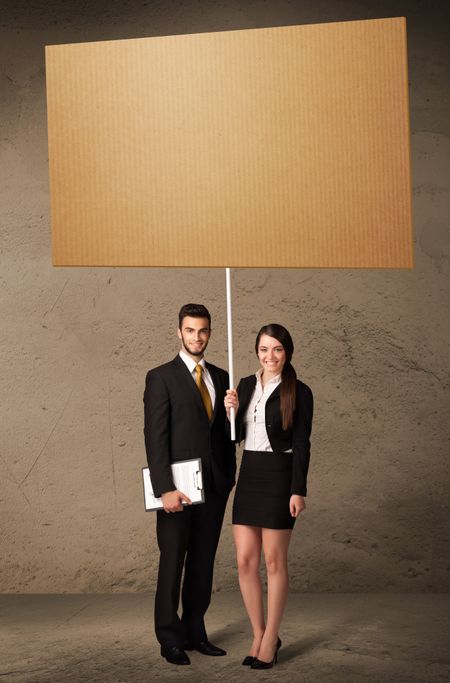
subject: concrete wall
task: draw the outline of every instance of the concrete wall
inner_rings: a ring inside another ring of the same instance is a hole
[[[254,334],[262,323],[278,320],[291,330],[296,342],[295,367],[315,393],[316,409],[307,511],[296,526],[291,547],[292,588],[313,591],[445,591],[449,589],[448,426],[449,140],[448,43],[445,3],[314,0],[291,2],[273,0],[265,2],[177,2],[17,3],[1,13],[0,142],[1,271],[0,379],[1,395],[0,493],[0,592],[142,591],[154,587],[157,552],[152,514],[143,512],[140,468],[145,464],[142,429],[142,393],[146,370],[176,355],[176,313],[187,300],[202,301],[212,310],[214,331],[208,358],[226,366],[224,276],[221,270],[62,269],[51,266],[46,134],[44,44],[405,15],[409,24],[412,140],[416,268],[412,271],[238,271],[234,273],[236,376],[255,371]],[[229,510],[218,555],[215,581],[217,590],[237,587]]]

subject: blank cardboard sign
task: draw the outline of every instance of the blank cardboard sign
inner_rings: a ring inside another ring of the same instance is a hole
[[[235,267],[412,267],[411,187],[409,153],[408,92],[405,22],[404,18],[373,20],[48,46],[46,56],[53,260],[55,265],[114,266]]]

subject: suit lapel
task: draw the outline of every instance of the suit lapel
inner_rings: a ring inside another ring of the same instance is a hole
[[[180,377],[180,379],[183,383],[183,385],[188,393],[193,399],[201,408],[205,415],[206,420],[208,420],[201,396],[199,391],[191,374],[187,366],[178,354],[174,360],[177,372]]]
[[[205,361],[205,364],[212,379],[214,386],[216,395],[214,405],[213,412],[211,420],[211,424],[215,420],[218,410],[220,397],[222,393],[222,389],[219,380],[218,376],[214,369]]]
[[[277,386],[271,394],[267,400],[267,403],[272,402],[270,401],[274,400],[279,397],[280,393],[280,391],[281,383],[277,385]]]

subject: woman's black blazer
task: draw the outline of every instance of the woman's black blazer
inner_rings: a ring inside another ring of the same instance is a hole
[[[273,391],[266,403],[265,416],[267,435],[274,452],[280,452],[292,449],[293,453],[293,462],[291,488],[291,494],[307,495],[307,488],[306,483],[310,457],[310,436],[312,427],[313,407],[313,397],[311,389],[301,381],[297,380],[296,404],[292,428],[283,431],[280,408],[280,390],[281,384]],[[237,390],[239,401],[239,407],[236,417],[236,441],[241,442],[245,437],[245,424],[244,417],[252,397],[256,384],[256,375],[251,375],[240,380]]]

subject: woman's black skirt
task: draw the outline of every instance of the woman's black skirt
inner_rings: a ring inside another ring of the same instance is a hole
[[[253,451],[244,450],[233,504],[232,523],[274,529],[292,529],[296,519],[291,516],[289,508],[292,471],[292,453]]]

